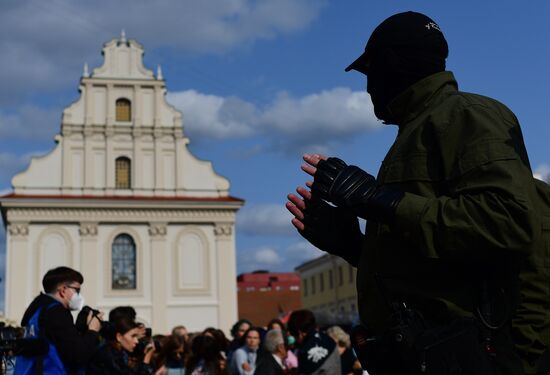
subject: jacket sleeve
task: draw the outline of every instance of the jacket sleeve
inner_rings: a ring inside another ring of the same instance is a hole
[[[76,330],[71,313],[62,306],[56,306],[47,312],[44,320],[46,327],[46,334],[56,348],[63,362],[72,366],[85,366],[96,351],[99,341],[97,332],[88,330],[83,336]]]
[[[467,259],[484,258],[494,251],[506,251],[529,254],[540,224],[534,205],[534,184],[519,126],[514,118],[486,106],[471,106],[464,109],[455,117],[456,123],[449,126],[439,139],[443,164],[449,171],[442,195],[432,197],[426,197],[406,192],[396,211],[395,229],[422,250],[425,256],[435,258]]]
[[[350,210],[344,208],[334,207],[325,202],[320,202],[310,209],[306,210],[305,230],[298,232],[314,246],[321,250],[340,257],[356,268],[358,265],[363,237],[357,216]]]

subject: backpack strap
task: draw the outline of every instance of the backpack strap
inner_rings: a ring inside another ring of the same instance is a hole
[[[45,330],[43,330],[44,324],[44,311],[49,310],[60,303],[56,301],[46,306],[41,307],[38,318],[38,329],[39,333],[38,335],[39,339],[45,340],[49,343],[45,334]],[[41,355],[37,357],[36,366],[36,375],[43,375],[44,359],[45,355]]]

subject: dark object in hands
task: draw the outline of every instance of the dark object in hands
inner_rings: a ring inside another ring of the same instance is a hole
[[[99,317],[100,312],[86,305],[81,310],[77,316],[75,323],[76,328],[81,334],[85,333],[88,329],[88,316],[91,310],[93,312],[92,316],[96,318],[101,320]]]
[[[356,267],[359,261],[360,248],[362,240],[362,236],[356,214],[352,211],[345,208],[334,207],[322,200],[313,196],[311,200],[306,201],[306,208],[304,211],[304,230],[299,233],[313,245],[321,250],[341,257]]]
[[[88,323],[87,319],[90,311],[92,311],[92,319],[97,319],[101,322],[100,335],[104,338],[108,340],[114,340],[115,336],[115,330],[113,324],[107,321],[104,321],[99,317],[100,311],[92,308],[86,305],[82,309],[79,313],[76,319],[75,324],[77,331],[84,335],[88,330]]]
[[[378,186],[374,177],[356,166],[348,166],[343,160],[332,157],[325,160],[319,161],[312,186],[312,193],[340,207],[352,209],[357,215],[368,220],[372,220],[388,224],[392,224],[395,215],[395,211],[403,196],[403,192],[384,189]]]

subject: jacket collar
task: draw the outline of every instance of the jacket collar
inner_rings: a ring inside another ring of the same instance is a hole
[[[387,122],[391,124],[403,125],[411,121],[417,117],[429,107],[435,104],[440,100],[442,93],[458,92],[458,85],[452,72],[448,71],[444,71],[429,76],[417,82],[393,99],[388,106],[388,111],[391,119]]]

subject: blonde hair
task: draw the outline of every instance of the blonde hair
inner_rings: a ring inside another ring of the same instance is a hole
[[[338,346],[343,347],[349,348],[351,345],[350,337],[341,327],[337,326],[333,326],[329,328],[328,328],[326,332],[333,340],[335,340]]]

